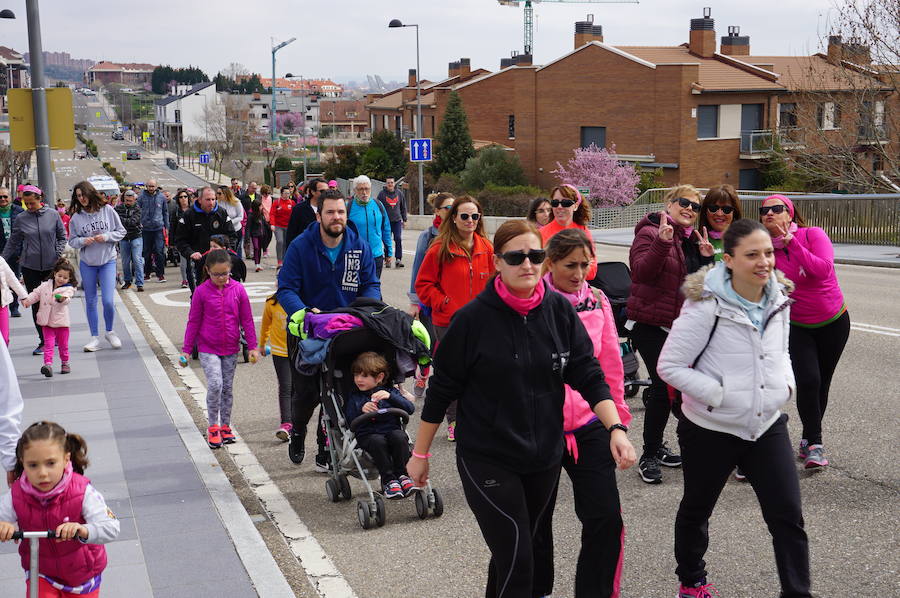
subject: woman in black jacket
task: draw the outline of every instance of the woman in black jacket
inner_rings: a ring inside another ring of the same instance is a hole
[[[458,399],[457,464],[466,498],[491,553],[485,597],[527,598],[548,593],[552,579],[535,579],[535,571],[552,572],[552,562],[535,568],[532,536],[541,519],[552,517],[563,449],[563,421],[564,383],[578,390],[610,432],[612,453],[619,468],[627,468],[635,462],[635,452],[628,441],[588,335],[570,303],[560,295],[546,290],[539,273],[545,256],[539,231],[526,221],[514,220],[501,225],[494,238],[494,261],[498,274],[474,300],[456,312],[435,357],[435,375],[429,385],[408,473],[416,485],[422,486],[427,482],[429,449],[449,403]]]

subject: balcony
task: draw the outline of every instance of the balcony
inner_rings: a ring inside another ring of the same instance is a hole
[[[773,130],[765,130],[743,131],[741,133],[739,158],[753,160],[764,159],[770,156],[774,150],[776,143],[783,149],[803,149],[805,145],[803,130],[798,127],[784,127]]]
[[[888,128],[885,123],[875,124],[863,122],[858,127],[858,135],[857,140],[858,144],[867,146],[874,145],[886,145],[889,141],[888,132]]]

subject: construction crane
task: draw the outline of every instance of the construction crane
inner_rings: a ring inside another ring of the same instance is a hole
[[[498,3],[505,6],[517,7],[524,2],[524,55],[533,55],[533,3],[544,2],[567,3],[592,3],[596,4],[603,3],[632,3],[637,4],[639,0],[498,0]]]

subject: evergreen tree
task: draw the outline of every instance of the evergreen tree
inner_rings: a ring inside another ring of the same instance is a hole
[[[406,163],[404,151],[404,146],[400,139],[391,131],[386,129],[382,129],[372,134],[370,145],[370,149],[382,149],[385,155],[384,157],[378,156],[379,163],[384,165],[379,167],[380,176],[375,176],[380,180],[388,176],[401,177],[405,169]]]
[[[467,121],[467,117],[460,98],[456,91],[451,91],[447,107],[436,140],[436,145],[431,171],[435,178],[444,173],[456,174],[465,169],[467,159],[474,157],[475,153]]]

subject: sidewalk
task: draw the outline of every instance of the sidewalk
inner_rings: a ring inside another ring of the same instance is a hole
[[[834,244],[835,262],[839,264],[900,268],[900,247],[870,245]],[[617,229],[592,229],[591,233],[596,243],[617,246],[630,247],[633,240],[633,228],[619,228]]]
[[[109,565],[103,576],[102,594],[109,596],[172,598],[222,595],[245,598],[294,595],[205,443],[160,364],[118,297],[115,329],[124,343],[122,349],[115,352],[103,341],[101,351],[86,354],[80,347],[89,339],[83,300],[73,299],[70,311],[72,322],[70,346],[72,374],[59,376],[59,359],[54,362],[54,376],[48,379],[39,373],[42,357],[30,355],[37,341],[29,310],[22,309],[23,317],[11,320],[10,352],[25,402],[24,427],[41,418],[57,421],[69,431],[86,437],[91,464],[85,473],[104,496],[121,523],[119,539],[107,546]],[[0,588],[13,591],[1,595],[24,595],[24,578],[14,544],[0,544]]]

